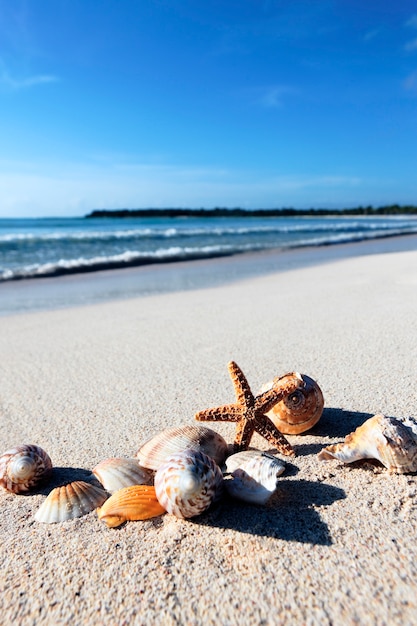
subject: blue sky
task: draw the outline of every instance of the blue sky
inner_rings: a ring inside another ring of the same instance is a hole
[[[0,0],[0,216],[82,215],[95,208],[186,207],[242,206],[246,208],[379,206],[388,203],[417,204],[417,2],[382,0],[265,1],[259,0]]]

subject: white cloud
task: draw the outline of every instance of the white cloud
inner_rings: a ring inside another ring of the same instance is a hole
[[[406,23],[406,26],[414,28],[417,28],[417,14],[413,14]]]
[[[270,86],[255,88],[251,91],[251,97],[254,103],[265,108],[279,108],[284,106],[284,101],[286,96],[297,93],[296,89],[288,85],[270,85]]]
[[[417,38],[414,39],[406,43],[404,47],[406,51],[410,51],[409,52],[417,50]]]
[[[0,86],[9,90],[17,90],[24,89],[39,85],[46,84],[59,81],[56,76],[43,74],[29,76],[22,78],[17,78],[11,75],[5,67],[4,63],[0,63]]]

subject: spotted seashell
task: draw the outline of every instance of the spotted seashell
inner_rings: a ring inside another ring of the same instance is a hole
[[[169,428],[162,431],[144,443],[137,452],[137,457],[140,465],[148,469],[157,470],[166,459],[172,455],[187,450],[201,451],[213,459],[218,465],[222,464],[228,453],[228,447],[226,442],[220,434],[208,427],[196,425],[184,425],[184,426]]]
[[[397,419],[378,414],[368,419],[352,433],[345,438],[344,442],[326,447],[319,453],[318,458],[325,461],[335,459],[347,463],[365,459],[376,459],[389,469],[390,473],[403,474],[417,471],[417,441],[411,429]]]
[[[304,382],[304,386],[285,396],[271,408],[267,415],[282,434],[300,434],[312,428],[319,420],[322,414],[324,406],[324,400],[322,392],[316,381],[304,374],[301,377]],[[272,388],[276,378],[262,387],[261,391],[264,392]]]
[[[141,468],[136,459],[128,459],[115,457],[106,459],[95,466],[92,472],[103,486],[106,491],[113,493],[126,487],[133,485],[151,484],[153,481],[153,473],[145,468]]]
[[[0,456],[0,485],[10,492],[19,493],[27,492],[33,489],[45,478],[52,472],[52,462],[48,454],[40,447],[36,445],[26,444],[22,444],[6,451]]]
[[[230,495],[246,502],[258,504],[265,504],[277,488],[277,478],[285,471],[285,465],[276,457],[267,453],[255,450],[247,450],[249,451],[240,452],[229,457],[226,461],[226,472],[231,474],[224,482],[225,489]]]
[[[199,515],[221,496],[223,484],[223,477],[220,469],[212,458],[200,451],[187,450],[167,458],[164,464],[160,466],[155,475],[155,484],[156,496],[164,509],[180,518],[189,518]]]
[[[165,509],[161,505],[157,499],[154,486],[142,485],[133,485],[124,488],[116,492],[107,500],[106,500],[101,508],[97,509],[97,513],[100,520],[104,521],[108,527],[116,527],[127,521],[145,520],[165,513]]]
[[[108,494],[102,489],[90,483],[82,481],[76,481],[53,489],[37,511],[34,517],[38,522],[49,523],[55,523],[62,522],[84,516],[98,507],[108,498]]]

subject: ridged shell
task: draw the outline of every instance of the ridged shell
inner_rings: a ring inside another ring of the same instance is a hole
[[[108,527],[115,527],[119,526],[126,521],[145,520],[165,513],[165,509],[161,505],[157,499],[154,486],[140,485],[134,485],[122,489],[113,494],[97,511],[99,519],[105,522]]]
[[[220,434],[213,430],[204,426],[194,425],[184,425],[163,430],[155,436],[146,441],[140,448],[137,453],[137,457],[140,465],[148,469],[157,470],[165,461],[169,457],[174,454],[189,450],[201,451],[211,457],[218,465],[222,464],[228,453],[228,447],[226,442]]]
[[[155,487],[157,498],[164,509],[180,518],[189,518],[199,515],[221,496],[223,485],[223,477],[220,469],[212,458],[200,451],[188,450],[168,457],[165,463],[158,469],[155,475]]]
[[[319,453],[318,458],[322,460],[336,459],[345,463],[349,463],[364,459],[377,459],[392,473],[403,474],[417,471],[417,442],[411,430],[399,420],[378,414],[368,420],[345,438],[344,442],[326,447]]]
[[[104,501],[108,498],[108,494],[102,489],[90,483],[82,481],[75,481],[66,485],[58,487],[52,490],[40,507],[34,517],[38,522],[49,523],[55,523],[62,522],[80,517],[85,515],[102,505]]]
[[[224,485],[228,493],[232,496],[246,502],[260,504],[265,504],[277,488],[277,478],[285,471],[285,465],[276,457],[267,453],[255,450],[248,450],[230,456],[226,461],[226,471],[231,474],[230,478],[225,480]]]
[[[52,462],[48,454],[40,447],[36,445],[26,444],[22,444],[6,451],[0,456],[0,485],[10,492],[19,493],[27,492],[33,489],[45,478],[52,472]]]
[[[293,393],[289,394],[272,407],[267,415],[282,434],[300,434],[312,428],[319,420],[322,414],[324,406],[324,400],[322,392],[318,384],[311,378],[303,373],[302,378],[305,384],[303,388],[296,389]],[[271,389],[276,379],[262,386],[261,392]]]
[[[153,473],[145,468],[141,468],[136,459],[128,459],[115,457],[106,459],[95,466],[92,472],[103,486],[109,493],[113,493],[126,487],[133,485],[141,485],[153,483]]]

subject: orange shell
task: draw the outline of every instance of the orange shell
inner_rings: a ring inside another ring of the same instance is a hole
[[[145,520],[162,514],[166,511],[159,503],[156,497],[154,486],[142,485],[134,485],[121,489],[116,492],[104,503],[102,507],[97,509],[98,518],[106,523],[108,527],[116,527],[127,521]]]
[[[303,374],[302,378],[305,384],[304,388],[297,389],[274,405],[267,415],[282,434],[300,434],[312,428],[319,420],[323,412],[324,402],[322,391],[316,382],[308,376]],[[272,387],[274,380],[263,386],[262,391],[266,391]]]

